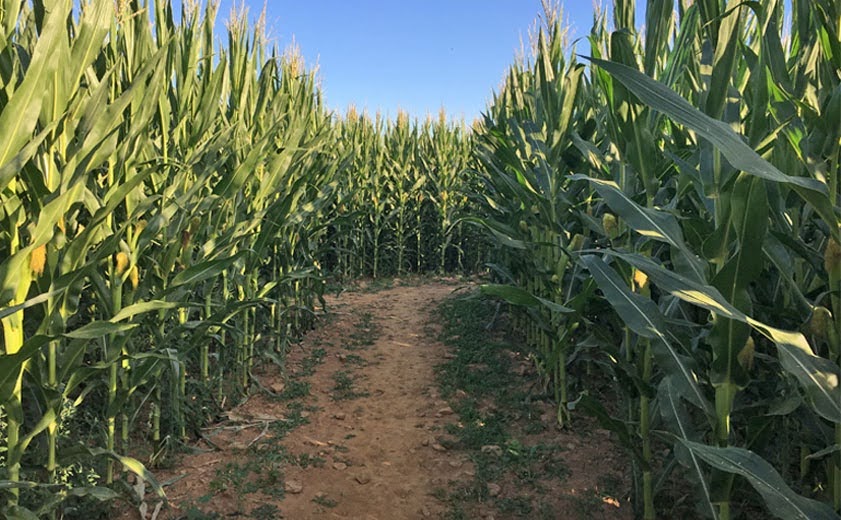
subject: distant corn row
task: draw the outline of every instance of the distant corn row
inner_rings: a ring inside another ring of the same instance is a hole
[[[209,412],[206,405],[248,386],[258,347],[278,356],[288,335],[305,326],[321,290],[311,244],[318,241],[316,221],[320,210],[333,198],[335,166],[323,144],[331,132],[329,114],[322,108],[313,78],[295,57],[269,52],[242,16],[229,22],[227,47],[214,44],[212,9],[185,8],[176,26],[169,1],[149,6],[133,2],[82,2],[79,16],[72,15],[70,1],[4,2],[0,11],[0,60],[3,64],[0,123],[0,299],[3,333],[1,402],[4,414],[3,493],[9,500],[3,515],[25,516],[24,503],[36,514],[48,514],[64,499],[87,495],[109,499],[115,492],[97,486],[113,482],[124,468],[152,480],[142,465],[121,455],[137,435],[148,436],[158,449],[187,436]],[[121,464],[93,463],[106,458]]]
[[[547,8],[547,24],[536,38],[533,58],[513,66],[475,138],[488,201],[480,217],[473,219],[504,249],[495,269],[501,283],[483,288],[522,307],[517,323],[535,349],[538,366],[557,394],[559,423],[569,428],[572,409],[596,416],[628,450],[634,467],[633,507],[640,517],[688,515],[725,519],[767,511],[781,518],[836,518],[841,508],[841,247],[841,187],[841,14],[838,3],[827,0],[781,2],[648,1],[646,20],[634,20],[635,1],[614,1],[612,30],[603,14],[596,17],[589,39],[593,59],[580,63],[567,54],[556,11]],[[592,380],[613,382],[619,405],[597,402],[588,391]],[[680,510],[682,488],[694,490],[690,508]]]
[[[480,268],[487,252],[486,242],[476,229],[460,224],[459,219],[474,203],[467,198],[475,192],[478,180],[471,167],[472,143],[470,130],[463,124],[449,123],[442,108],[437,119],[428,118],[421,123],[410,120],[406,113],[400,112],[395,121],[387,121],[378,114],[372,118],[351,108],[343,119],[337,122],[338,148],[345,153],[341,169],[343,181],[338,192],[328,242],[334,246],[325,257],[325,267],[343,277],[403,275],[408,272],[474,271]]]

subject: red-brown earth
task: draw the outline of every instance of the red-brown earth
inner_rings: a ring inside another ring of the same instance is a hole
[[[451,348],[439,341],[438,306],[467,284],[451,280],[396,282],[391,287],[375,291],[362,287],[328,299],[329,314],[288,353],[287,374],[271,364],[260,369],[255,376],[265,391],[255,392],[248,400],[227,412],[225,420],[204,430],[205,439],[195,443],[201,452],[182,456],[172,469],[156,471],[171,504],[157,513],[157,519],[234,517],[303,519],[318,518],[375,519],[456,518],[632,518],[631,507],[620,495],[628,486],[624,455],[612,444],[609,434],[584,418],[572,430],[557,429],[552,404],[545,404],[540,419],[545,427],[530,433],[515,429],[521,446],[551,446],[563,471],[551,476],[535,474],[527,487],[515,472],[503,472],[496,481],[478,482],[470,450],[460,449],[445,425],[460,423],[452,401],[443,400],[436,379],[436,366],[453,357]],[[528,361],[511,351],[525,386],[537,379]],[[145,518],[152,518],[156,506],[149,493]],[[126,511],[123,518],[140,518],[139,511]],[[504,447],[483,447],[492,455]],[[470,489],[480,489],[479,495],[470,498]]]

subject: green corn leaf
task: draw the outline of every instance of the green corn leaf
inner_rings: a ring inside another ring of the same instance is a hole
[[[57,289],[37,295],[19,304],[2,308],[0,311],[0,319],[4,318],[24,309],[39,305],[60,294],[63,290]]]
[[[782,367],[798,380],[816,412],[823,417],[835,423],[841,423],[841,370],[830,360],[816,356],[803,335],[799,333],[780,330],[751,318],[729,303],[715,287],[699,284],[667,269],[647,258],[637,255],[610,251],[609,253],[622,259],[646,273],[654,284],[684,301],[706,309],[722,317],[743,322],[748,324],[776,344]]]
[[[768,180],[797,186],[826,195],[828,190],[824,183],[813,179],[786,175],[761,157],[751,148],[726,124],[710,117],[695,108],[676,93],[664,85],[650,78],[637,70],[621,64],[599,59],[584,57],[607,71],[629,89],[645,104],[668,115],[675,121],[693,130],[716,146],[727,158],[735,168]]]
[[[665,376],[658,387],[658,399],[659,405],[658,409],[664,421],[669,427],[671,432],[681,441],[698,441],[700,436],[691,423],[673,383],[673,376]],[[699,457],[693,452],[689,450],[679,442],[675,442],[677,460],[691,471],[690,478],[700,491],[701,501],[701,507],[707,515],[714,519],[718,519],[718,510],[712,502],[710,489],[707,477],[700,463]]]
[[[39,515],[26,508],[16,505],[5,507],[1,510],[5,519],[6,518],[12,520],[40,520]]]
[[[741,4],[744,0],[729,0],[725,9],[726,13],[719,21],[719,29],[710,82],[709,94],[707,100],[705,112],[715,118],[720,118],[724,110],[736,60],[740,34],[739,30],[743,23]]]
[[[108,2],[91,1],[93,2],[86,2],[73,43],[70,62],[72,69],[67,78],[69,85],[77,85],[81,77],[99,53],[111,26],[112,18],[114,14],[114,3]]]
[[[609,73],[629,89],[644,103],[654,109],[664,113],[677,122],[691,129],[712,143],[727,159],[734,168],[764,179],[790,185],[807,202],[813,206],[827,224],[833,237],[838,241],[840,234],[838,216],[829,199],[826,183],[814,179],[787,175],[761,157],[731,128],[726,124],[710,117],[695,108],[671,89],[636,70],[621,64],[595,58],[586,58]]]
[[[806,457],[806,459],[813,460],[817,460],[832,454],[836,452],[841,452],[841,444],[835,444],[811,454]]]
[[[524,241],[514,238],[515,233],[511,228],[506,225],[491,219],[483,219],[472,217],[467,217],[460,220],[460,221],[483,227],[489,231],[494,237],[497,240],[504,246],[522,250],[526,249],[526,245]]]
[[[682,396],[712,417],[714,413],[698,384],[698,378],[691,366],[689,360],[677,351],[670,340],[663,317],[655,303],[650,299],[632,292],[619,275],[602,260],[593,255],[583,255],[579,260],[588,269],[607,300],[611,304],[625,324],[637,334],[643,337],[654,339],[655,355],[673,370]]]
[[[529,307],[533,308],[543,306],[553,312],[562,313],[571,313],[575,312],[574,310],[548,300],[536,296],[516,286],[492,284],[483,284],[480,288],[483,294],[500,298],[514,305]]]
[[[13,489],[33,489],[43,485],[37,482],[27,481],[18,481],[0,480],[0,490]]]
[[[24,166],[38,151],[44,140],[54,132],[60,121],[53,121],[21,147],[19,151],[5,163],[0,166],[0,190],[4,189],[12,179],[19,175]]]
[[[163,489],[153,474],[139,461],[131,457],[123,456],[109,450],[98,448],[87,448],[86,450],[93,456],[109,458],[121,464],[129,471],[148,482],[159,497],[166,500],[166,495]]]
[[[44,98],[46,94],[43,86],[54,73],[58,60],[58,56],[54,49],[61,43],[61,38],[66,38],[65,22],[70,9],[70,2],[61,2],[47,16],[36,44],[23,80],[5,104],[0,112],[0,167],[6,164],[29,140],[38,120]]]
[[[735,228],[739,243],[734,253],[714,278],[712,284],[722,292],[726,300],[746,314],[751,314],[752,304],[748,290],[749,285],[760,276],[764,262],[764,255],[757,254],[762,248],[768,225],[768,203],[764,181],[741,174],[737,180],[730,198],[732,211],[730,221],[723,225]],[[717,317],[709,338],[712,347],[714,359],[711,376],[714,385],[732,383],[744,388],[748,381],[748,374],[736,359],[750,336],[750,327],[746,322]]]
[[[700,281],[706,279],[705,268],[702,262],[689,250],[684,241],[682,232],[676,218],[671,214],[654,209],[641,206],[634,201],[612,181],[592,178],[584,175],[577,174],[570,177],[575,180],[585,180],[591,183],[613,211],[627,222],[635,231],[648,238],[669,244],[681,252],[689,264],[696,279]]]
[[[781,519],[824,520],[831,520],[839,518],[828,505],[799,495],[788,487],[777,471],[767,462],[751,451],[736,447],[723,448],[710,446],[686,440],[679,440],[693,453],[715,468],[725,472],[740,475],[747,479],[762,496],[769,512]]]
[[[116,323],[133,317],[137,315],[155,311],[170,309],[178,307],[180,303],[157,300],[153,300],[149,301],[139,302],[126,307],[121,310],[109,320],[112,323]]]
[[[125,323],[114,323],[106,321],[94,321],[70,332],[64,334],[64,336],[73,339],[96,339],[104,336],[121,333],[136,328],[139,324]]]
[[[577,399],[567,404],[570,409],[580,410],[594,418],[599,422],[600,426],[616,434],[620,445],[628,451],[634,460],[643,468],[647,468],[647,465],[642,455],[637,437],[633,435],[630,425],[610,415],[604,405],[596,399],[588,395],[582,395]]]
[[[15,384],[20,374],[23,364],[39,352],[44,346],[50,342],[52,338],[42,335],[38,335],[30,338],[24,342],[19,351],[14,354],[8,354],[0,356],[0,403],[7,403],[13,392]]]
[[[203,262],[190,267],[179,273],[173,279],[169,290],[185,285],[193,285],[201,281],[218,276],[240,259],[248,253],[242,251],[229,257]]]

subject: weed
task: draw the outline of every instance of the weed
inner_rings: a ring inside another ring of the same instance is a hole
[[[323,363],[326,356],[326,350],[320,347],[315,349],[306,357],[301,361],[301,370],[296,374],[295,378],[306,377],[313,375],[315,371],[315,367]]]
[[[521,517],[529,515],[532,511],[533,507],[531,503],[531,498],[527,496],[516,496],[497,499],[495,503],[496,507],[503,513],[510,514]]]
[[[373,345],[375,342],[379,332],[376,325],[373,320],[373,315],[369,312],[364,312],[360,314],[358,321],[354,325],[354,330],[348,335],[349,341],[342,345],[345,350],[354,351]]]
[[[575,506],[579,513],[581,518],[591,518],[595,516],[597,512],[601,510],[602,506],[602,499],[598,494],[592,491],[587,491],[581,494],[572,496]]]
[[[540,421],[540,408],[525,389],[522,378],[513,370],[512,363],[518,356],[510,342],[489,336],[486,326],[496,311],[495,304],[485,299],[469,296],[450,300],[441,306],[440,315],[444,325],[439,338],[453,348],[453,356],[437,368],[437,380],[441,392],[460,419],[457,423],[447,425],[445,430],[456,438],[448,447],[467,451],[474,465],[476,475],[471,483],[454,485],[444,498],[450,508],[445,518],[470,518],[471,505],[487,504],[490,499],[502,517],[551,518],[551,505],[542,501],[546,481],[567,478],[568,470],[561,456],[562,450],[558,445],[527,442],[527,435],[544,431],[545,427]],[[489,499],[487,483],[514,481],[520,492],[518,496]],[[482,450],[489,445],[496,448]]]
[[[349,354],[345,356],[344,361],[349,364],[359,366],[365,366],[368,364],[367,360],[356,354]]]
[[[264,504],[252,510],[250,514],[251,518],[254,518],[260,520],[273,520],[281,517],[280,510],[275,506],[271,504]]]
[[[285,420],[272,422],[269,428],[270,430],[278,440],[283,438],[287,434],[299,426],[310,423],[308,419],[302,415],[305,405],[299,401],[292,401],[287,406],[287,412]]]
[[[314,456],[307,453],[302,453],[298,455],[297,460],[293,462],[301,468],[305,469],[311,466],[320,468],[325,466],[326,460],[319,456]]]
[[[185,520],[216,520],[221,518],[221,514],[214,512],[205,512],[200,509],[193,504],[186,512],[184,516]]]
[[[348,400],[371,395],[367,392],[357,392],[354,388],[354,383],[356,378],[351,375],[348,371],[337,371],[332,376],[335,383],[333,389],[332,398],[337,401],[342,400]]]
[[[316,495],[311,501],[315,503],[324,507],[331,508],[335,507],[338,502],[330,498],[325,495]]]
[[[368,283],[362,290],[362,292],[367,293],[375,293],[390,289],[394,287],[394,280],[389,278],[375,278]]]
[[[289,400],[301,398],[308,396],[310,393],[310,385],[308,382],[300,381],[296,379],[289,379],[286,384],[283,390],[278,397],[283,400]]]

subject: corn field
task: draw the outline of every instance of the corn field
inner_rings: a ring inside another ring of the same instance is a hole
[[[529,57],[516,60],[478,123],[452,122],[445,112],[418,122],[402,112],[393,120],[352,109],[340,117],[324,107],[318,78],[295,51],[279,52],[241,12],[228,19],[225,42],[216,41],[216,6],[187,3],[176,17],[170,0],[0,0],[0,316],[4,333],[0,361],[0,513],[9,518],[61,518],[82,500],[111,501],[130,494],[129,472],[165,496],[150,468],[252,388],[256,363],[283,363],[290,344],[315,325],[327,285],[365,276],[490,271],[494,280],[481,289],[512,304],[513,322],[531,348],[562,428],[574,428],[581,414],[593,415],[626,449],[634,478],[631,495],[637,517],[668,516],[676,489],[689,489],[692,515],[722,520],[771,514],[781,518],[837,518],[841,508],[841,10],[834,0],[744,2],[717,0],[647,0],[645,20],[635,20],[636,2],[620,0],[594,18],[586,58],[568,44],[559,10],[547,5]]]
[[[536,352],[542,375],[555,391],[560,424],[574,428],[574,412],[592,414],[624,444],[633,466],[635,514],[646,520],[671,507],[675,496],[658,500],[667,482],[681,480],[695,490],[693,516],[721,519],[772,514],[780,518],[836,518],[841,506],[841,395],[839,377],[841,316],[839,247],[841,148],[841,13],[837,2],[647,1],[645,21],[635,21],[635,1],[613,1],[612,24],[604,13],[597,14],[588,40],[592,56],[579,59],[567,49],[558,13],[550,9],[535,40],[533,57],[513,65],[474,138],[484,186],[484,213],[470,219],[489,233],[505,251],[493,265],[499,283],[483,289],[521,307],[517,323]],[[597,372],[613,383],[618,405],[598,401],[588,383]]]
[[[334,247],[324,257],[325,267],[343,279],[365,276],[377,277],[429,272],[475,272],[485,261],[487,243],[475,228],[463,225],[458,219],[469,211],[468,197],[479,187],[479,176],[472,173],[472,140],[464,123],[451,124],[442,108],[436,120],[429,117],[421,123],[411,120],[406,112],[400,112],[394,121],[387,121],[378,113],[374,118],[351,107],[345,117],[336,123],[338,153],[345,159],[335,202],[329,217],[331,223],[328,242]]]

